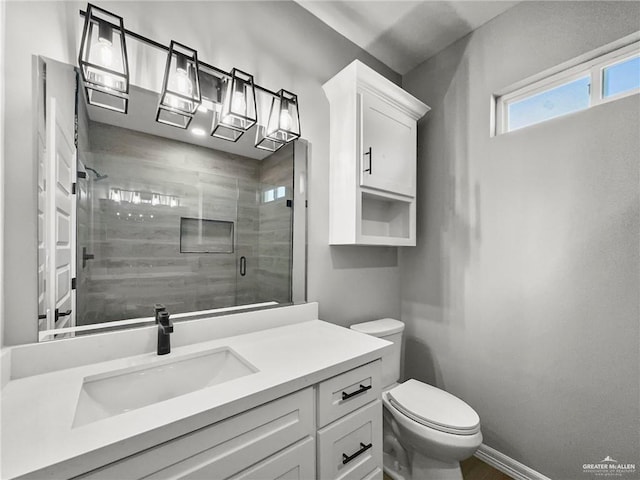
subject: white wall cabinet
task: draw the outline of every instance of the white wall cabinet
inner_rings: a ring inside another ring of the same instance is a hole
[[[204,425],[195,431],[91,471],[76,478],[96,480],[103,479],[197,479],[262,480],[359,479],[382,480],[382,438],[381,361],[377,360],[328,379],[318,384],[288,395],[211,425]]]
[[[417,137],[417,121],[429,110],[427,106],[362,63],[356,60],[322,86],[330,102],[330,244],[380,245],[415,246],[415,216]]]

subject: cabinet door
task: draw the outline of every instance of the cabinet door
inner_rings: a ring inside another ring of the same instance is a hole
[[[361,108],[360,182],[361,186],[368,187],[409,196],[415,196],[417,133],[416,121],[390,103],[368,92],[361,92],[360,96]]]

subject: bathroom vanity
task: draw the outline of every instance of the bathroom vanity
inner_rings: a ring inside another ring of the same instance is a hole
[[[178,478],[253,479],[283,478],[302,479],[382,479],[382,451],[381,358],[392,344],[317,319],[317,304],[308,304],[175,324],[173,352],[160,358],[153,350],[154,327],[10,348],[10,376],[2,391],[2,478]],[[57,349],[64,349],[77,360],[41,360]]]

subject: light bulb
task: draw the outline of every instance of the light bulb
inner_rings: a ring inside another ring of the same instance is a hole
[[[291,131],[292,118],[287,109],[282,109],[280,113],[280,129]]]
[[[234,113],[238,113],[245,114],[246,108],[246,103],[244,93],[238,91],[233,94],[231,110]]]
[[[113,55],[112,42],[110,42],[105,38],[99,38],[98,45],[98,53],[101,65],[105,67],[111,67],[113,63]]]
[[[176,68],[175,85],[175,89],[177,92],[186,96],[191,96],[192,94],[193,88],[191,80],[189,78],[186,70],[181,68]]]

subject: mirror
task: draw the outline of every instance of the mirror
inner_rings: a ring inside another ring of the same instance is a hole
[[[156,123],[157,93],[132,86],[127,115],[87,105],[74,67],[41,57],[37,58],[37,135],[39,250],[39,340],[47,340],[153,323],[154,304],[163,303],[174,319],[204,317],[239,309],[262,308],[305,301],[306,202],[305,197],[307,143],[299,140],[285,145],[274,153],[254,148],[255,126],[234,143],[210,137],[211,112],[199,111],[187,130]]]

